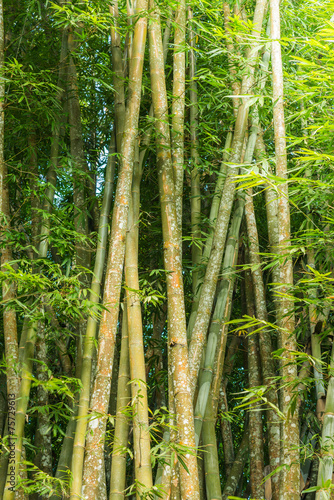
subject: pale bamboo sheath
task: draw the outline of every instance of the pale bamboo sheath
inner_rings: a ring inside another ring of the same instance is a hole
[[[189,350],[190,378],[192,393],[194,393],[195,386],[198,374],[206,332],[209,324],[219,270],[221,262],[226,239],[228,225],[234,197],[235,187],[234,177],[238,171],[238,167],[234,168],[230,167],[228,175],[225,182],[224,189],[218,215],[210,258],[208,263],[200,297],[198,312],[192,334]],[[232,146],[232,152],[230,160],[230,164],[239,164],[241,159],[242,152],[247,123],[249,108],[247,104],[248,98],[243,98],[243,103],[239,108],[235,127],[235,131]],[[256,3],[253,22],[255,27],[252,33],[253,41],[252,46],[255,59],[260,47],[257,42],[261,32],[263,18],[267,4],[266,0],[258,0]],[[250,95],[254,80],[255,62],[250,64],[249,71],[244,78],[241,91],[243,95]]]
[[[147,29],[147,19],[145,15],[147,8],[147,0],[140,0],[137,5],[138,18],[135,26],[129,80],[129,99],[125,119],[125,132],[123,137],[121,153],[121,163],[116,192],[109,251],[104,290],[104,304],[106,308],[102,314],[99,333],[99,345],[97,359],[97,370],[91,400],[91,410],[105,416],[108,410],[113,357],[116,331],[118,318],[120,292],[124,258],[128,211],[131,192],[134,154],[138,123],[141,94],[142,71]],[[73,470],[73,479],[71,493],[71,500],[81,498],[82,473],[83,451],[82,445],[78,444],[74,449],[72,465],[76,464]],[[105,419],[100,417],[91,421],[92,427],[91,444],[92,450],[98,446],[104,438]],[[99,467],[93,456],[87,467],[88,476],[94,479],[90,490],[94,496],[94,491],[97,487]]]
[[[293,384],[297,377],[297,368],[296,363],[291,363],[292,357],[291,352],[295,351],[297,347],[294,329],[295,325],[293,309],[293,301],[286,297],[280,297],[278,304],[278,322],[281,329],[281,344],[283,349],[282,372],[284,385],[282,390],[283,412],[286,418],[283,423],[282,448],[282,461],[286,466],[283,471],[280,492],[280,500],[297,500],[300,496],[299,491],[300,473],[298,448],[299,444],[299,436],[298,415],[296,411],[293,416],[289,415],[293,394]],[[274,101],[273,115],[275,139],[276,169],[276,175],[282,178],[287,178],[287,162],[283,97],[283,76],[280,40],[280,11],[279,0],[270,0],[270,10],[272,45],[273,103]],[[290,214],[288,192],[288,186],[286,182],[280,186],[281,193],[278,202],[278,225],[280,253],[284,259],[280,265],[280,281],[282,285],[280,292],[285,294],[290,292],[290,288],[293,284],[293,274],[292,259],[287,256],[290,244]]]
[[[178,224],[175,203],[175,194],[168,125],[166,121],[166,114],[168,109],[161,35],[160,20],[157,9],[152,16],[149,30],[150,52],[151,86],[157,136],[157,160],[164,246],[164,263],[167,274],[168,326],[169,343],[171,351],[171,359],[173,378],[173,386],[177,425],[179,440],[183,445],[194,447],[195,443],[193,420],[193,411],[189,383],[186,330],[182,273],[180,241]],[[195,457],[187,453],[185,459],[190,475],[181,465],[180,469],[181,493],[182,498],[199,499],[199,491],[197,461]],[[156,9],[153,2],[151,8]]]

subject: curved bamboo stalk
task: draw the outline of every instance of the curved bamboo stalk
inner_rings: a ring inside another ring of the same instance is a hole
[[[214,235],[211,255],[208,263],[200,297],[198,312],[192,334],[189,350],[190,377],[192,393],[194,392],[196,382],[200,364],[206,331],[209,325],[211,312],[216,286],[218,274],[226,239],[228,225],[234,197],[235,187],[234,177],[238,171],[237,165],[235,169],[230,167],[225,183]],[[243,98],[243,102],[239,108],[235,128],[230,161],[232,165],[240,163],[247,124],[248,114],[248,98]],[[267,4],[266,0],[257,0],[253,20],[254,28],[252,32],[252,46],[254,58],[258,55],[259,48],[257,41],[260,35],[262,26],[263,19]],[[249,70],[244,78],[241,91],[243,95],[250,95],[254,79],[255,64],[250,64]]]
[[[160,23],[159,15],[153,2],[151,2],[151,7],[154,12],[152,16],[149,33],[152,98],[154,108],[157,142],[157,156],[159,187],[161,204],[162,224],[164,244],[164,263],[167,274],[168,324],[168,330],[173,380],[173,389],[176,413],[176,417],[179,440],[184,446],[194,448],[195,442],[194,436],[192,400],[189,388],[187,346],[183,285],[179,229],[176,212],[173,171],[171,157],[169,130],[165,117],[168,109],[163,57]],[[189,473],[182,467],[180,468],[181,490],[181,496],[185,498],[198,499],[199,493],[197,462],[196,457],[189,453],[184,457]]]
[[[281,500],[295,500],[299,499],[300,472],[298,447],[299,443],[298,413],[291,414],[291,406],[294,396],[294,384],[297,379],[297,367],[293,360],[293,353],[296,349],[295,323],[293,309],[294,303],[286,294],[290,292],[290,288],[293,284],[293,271],[292,260],[288,255],[290,243],[290,211],[289,206],[288,183],[281,184],[278,202],[278,226],[281,261],[280,266],[280,281],[282,285],[280,289],[281,296],[278,302],[278,321],[281,331],[281,345],[284,350],[282,357],[282,373],[284,385],[282,391],[282,407],[284,416],[282,440],[282,462],[285,466],[282,476],[280,495]],[[287,179],[287,160],[285,132],[283,93],[283,76],[280,40],[280,11],[279,0],[270,0],[270,10],[272,45],[273,103],[274,101],[273,114],[275,141],[276,167],[276,176]]]
[[[230,289],[233,290],[234,274],[237,257],[239,231],[243,214],[243,202],[238,204],[234,213],[227,241],[222,270],[223,280],[220,286],[220,290],[218,294],[216,304],[210,326],[205,353],[204,365],[199,375],[199,389],[194,413],[195,423],[195,427],[196,445],[198,445],[204,416],[206,411],[213,374],[215,360],[217,356],[218,348],[221,344],[222,324],[226,319],[225,315]]]
[[[220,204],[227,172],[227,167],[226,163],[228,160],[228,151],[231,145],[233,135],[231,131],[229,131],[226,138],[223,156],[223,160],[221,163],[219,175],[217,180],[210,210],[209,221],[211,227],[211,231],[208,236],[203,250],[202,261],[206,263],[211,253],[214,231],[215,226]],[[187,327],[187,336],[189,341],[190,341],[198,310],[201,288],[204,276],[200,275],[197,278],[197,285],[193,300],[191,312]]]

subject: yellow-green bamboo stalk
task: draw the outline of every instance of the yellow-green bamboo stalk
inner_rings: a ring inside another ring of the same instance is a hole
[[[197,282],[197,272],[196,267],[200,263],[202,251],[200,244],[201,233],[200,226],[201,202],[199,165],[198,142],[197,134],[198,128],[198,93],[196,77],[196,58],[195,54],[196,42],[196,36],[193,26],[193,15],[192,8],[188,6],[189,42],[189,71],[190,87],[189,91],[190,111],[190,143],[191,145],[190,152],[192,164],[191,175],[191,229],[193,241],[192,242],[192,264],[193,268],[192,277],[193,293],[196,294]]]
[[[238,110],[240,103],[240,99],[236,96],[240,95],[241,86],[239,81],[237,80],[236,75],[237,71],[234,63],[233,58],[241,55],[236,52],[233,44],[230,38],[226,38],[226,45],[228,58],[229,70],[232,78],[232,82],[231,84],[233,92],[233,97],[232,101],[233,109],[234,116],[237,117]],[[231,16],[230,5],[226,2],[223,3],[224,18],[224,22],[225,32],[228,34],[230,31],[230,20]],[[240,17],[240,12],[236,12],[237,17]]]
[[[125,267],[125,275],[127,306],[131,384],[131,392],[133,408],[133,436],[135,479],[146,488],[151,488],[153,484],[150,450],[150,443],[148,409],[145,366],[144,348],[141,307],[139,293],[138,254],[138,229],[140,206],[140,186],[141,174],[138,162],[135,162],[132,190],[132,200],[130,204],[128,222],[128,230],[126,240]],[[140,499],[141,492],[140,489],[137,493],[137,499]]]
[[[114,122],[115,126],[116,148],[118,155],[120,154],[123,135],[124,130],[125,110],[124,81],[124,75],[122,57],[121,41],[117,23],[118,17],[118,1],[115,0],[110,4],[109,9],[114,21],[114,25],[111,26],[111,40],[112,62],[113,73],[114,97],[114,111],[115,117]]]
[[[282,374],[283,378],[282,399],[282,408],[285,419],[283,423],[282,444],[282,466],[284,463],[280,493],[280,500],[296,500],[300,498],[299,487],[300,477],[299,454],[298,448],[299,444],[299,428],[297,411],[292,416],[291,407],[294,395],[293,385],[297,379],[297,367],[294,361],[293,354],[296,350],[295,320],[293,311],[294,305],[292,300],[288,296],[293,285],[293,272],[292,259],[288,256],[290,244],[290,216],[288,186],[287,182],[280,185],[280,193],[278,201],[278,222],[279,248],[281,257],[280,270],[281,295],[278,304],[278,322],[281,333],[281,345],[284,350],[282,357]],[[272,48],[273,102],[273,116],[275,140],[276,170],[276,176],[287,179],[287,160],[283,94],[283,76],[280,37],[280,9],[279,0],[270,0],[270,9]]]
[[[216,433],[216,417],[212,402],[212,396],[210,393],[207,403],[205,415],[203,423],[203,430],[202,437],[203,441],[205,478],[206,492],[206,496],[207,500],[221,500],[222,496],[220,480],[218,455]]]
[[[193,410],[189,384],[186,330],[181,255],[179,231],[175,203],[175,196],[173,172],[171,157],[169,130],[166,115],[168,109],[161,35],[160,18],[155,5],[151,3],[152,14],[149,32],[152,99],[154,108],[157,143],[157,159],[164,245],[164,263],[167,274],[168,330],[173,380],[173,389],[176,413],[176,418],[179,440],[183,445],[194,448],[195,443],[193,423]],[[187,454],[185,460],[189,473],[184,468],[180,466],[181,496],[185,498],[198,499],[199,495],[197,461],[195,456]]]
[[[125,250],[125,240],[129,205],[131,194],[134,154],[138,124],[141,95],[142,72],[146,38],[147,24],[147,0],[139,0],[136,7],[137,20],[135,24],[129,78],[129,100],[126,108],[124,132],[120,156],[121,162],[116,191],[108,258],[104,290],[104,308],[101,319],[98,340],[97,369],[90,404],[93,417],[89,425],[90,432],[89,436],[91,453],[90,459],[85,461],[86,478],[89,478],[89,492],[95,500],[98,486],[98,478],[101,471],[99,464],[99,453],[95,453],[103,440],[106,421],[105,416],[108,410],[116,330],[118,321],[119,301]],[[78,438],[73,455],[72,465],[73,479],[71,491],[71,500],[78,500],[81,496],[82,474],[85,431]]]
[[[114,440],[112,456],[109,500],[123,500],[125,496],[126,480],[126,463],[128,442],[129,426],[129,419],[130,387],[129,382],[130,378],[129,355],[129,345],[127,319],[126,302],[124,302],[122,320],[122,337],[118,379],[117,398],[117,408],[116,412]]]

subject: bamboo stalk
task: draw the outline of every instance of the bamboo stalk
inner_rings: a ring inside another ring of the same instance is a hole
[[[290,211],[289,206],[288,183],[283,183],[280,188],[280,193],[278,201],[278,226],[280,253],[282,260],[280,264],[280,281],[282,285],[280,289],[281,296],[278,302],[278,322],[281,333],[281,345],[284,350],[282,357],[282,373],[284,385],[282,391],[282,407],[284,416],[282,440],[282,462],[285,466],[282,476],[280,495],[281,500],[295,500],[299,499],[300,468],[299,463],[299,436],[298,413],[291,414],[291,406],[294,396],[294,385],[297,378],[297,367],[293,360],[293,353],[296,349],[295,323],[293,309],[294,305],[292,300],[287,296],[293,283],[293,271],[292,260],[288,255],[290,243]],[[283,95],[283,76],[280,40],[280,11],[279,0],[270,0],[270,10],[272,45],[273,103],[274,101],[273,114],[275,140],[276,176],[287,179],[287,161]]]
[[[234,448],[233,438],[232,434],[231,423],[229,419],[225,418],[223,414],[228,412],[228,407],[226,391],[225,384],[225,380],[222,376],[220,389],[219,394],[219,414],[220,422],[221,436],[223,444],[224,462],[225,471],[227,476],[229,476],[235,457]],[[225,363],[228,359],[227,353]]]
[[[92,414],[98,415],[90,423],[89,427],[92,432],[90,436],[90,444],[92,452],[99,446],[104,436],[105,422],[105,416],[108,410],[114,348],[118,317],[120,292],[125,250],[125,239],[129,205],[131,194],[134,154],[138,123],[141,94],[142,71],[147,29],[147,19],[144,14],[147,10],[147,0],[139,0],[137,4],[136,13],[138,17],[135,25],[129,79],[129,100],[126,108],[124,132],[121,153],[121,165],[118,178],[112,224],[103,300],[104,308],[100,324],[98,340],[97,369],[90,403]],[[75,441],[72,464],[73,478],[71,493],[71,500],[78,500],[81,495],[82,473],[85,432],[81,432]],[[95,478],[90,491],[97,487],[100,468],[95,456],[86,462],[87,477]]]
[[[81,116],[81,112],[78,89],[77,72],[73,57],[77,42],[72,28],[68,28],[68,46],[69,52],[67,73],[68,93],[68,102],[70,133],[70,148],[74,169],[73,181],[74,187],[73,191],[74,209],[74,217],[75,231],[84,237],[88,236],[88,218],[86,198],[86,189],[88,169],[85,158],[82,131]],[[89,269],[90,265],[90,254],[87,242],[77,239],[75,247],[76,265],[85,269]],[[84,286],[88,285],[88,277],[85,271],[82,275],[82,282]],[[84,336],[85,325],[83,322],[79,327],[80,336]]]
[[[199,367],[202,354],[206,331],[209,325],[211,312],[216,286],[218,274],[226,239],[228,225],[234,197],[235,187],[234,177],[238,171],[237,165],[235,168],[230,167],[225,183],[214,235],[212,248],[214,249],[211,253],[201,291],[197,316],[189,346],[190,377],[192,393],[194,392],[196,380],[198,375]],[[231,165],[240,163],[245,135],[249,109],[248,98],[243,98],[243,102],[239,108],[236,121],[230,161]],[[256,3],[253,22],[254,26],[252,33],[252,46],[254,57],[258,55],[259,47],[257,41],[260,35],[262,26],[263,19],[267,4],[266,0],[258,0]],[[244,95],[249,95],[254,81],[254,76],[255,66],[250,64],[249,70],[243,80],[241,93]]]
[[[94,268],[94,272],[91,285],[90,301],[97,305],[100,299],[102,281],[105,262],[107,244],[109,216],[113,191],[115,167],[115,158],[114,154],[115,146],[115,142],[114,133],[112,135],[105,177],[105,184],[104,193],[99,222],[98,241]],[[74,455],[78,446],[84,446],[83,436],[85,436],[87,425],[87,416],[89,405],[91,377],[92,373],[92,360],[94,352],[94,347],[97,328],[97,318],[92,315],[88,318],[84,341],[82,363],[80,378],[82,383],[82,388],[78,405],[78,411],[73,454]],[[76,463],[72,467],[72,473],[74,474],[76,470]],[[93,312],[98,313],[97,309]]]
[[[203,422],[203,431],[202,435],[204,451],[204,462],[205,476],[206,494],[207,500],[221,500],[222,496],[220,480],[218,455],[216,433],[216,417],[212,402],[212,395],[210,393],[207,404],[205,415]]]
[[[192,277],[193,293],[196,294],[197,282],[197,274],[196,267],[200,263],[202,251],[200,244],[201,233],[200,226],[201,202],[199,165],[198,142],[197,134],[198,126],[198,91],[196,77],[196,57],[195,53],[196,41],[196,36],[192,26],[193,22],[193,13],[192,8],[188,6],[189,42],[189,73],[190,87],[189,91],[190,111],[190,154],[192,163],[191,176],[191,219],[192,247],[192,264],[193,268]]]
[[[122,318],[122,338],[118,380],[117,399],[117,408],[115,422],[115,428],[113,449],[112,456],[109,500],[123,500],[125,496],[126,478],[126,464],[129,429],[129,417],[127,413],[129,409],[130,397],[130,387],[129,382],[130,378],[129,355],[129,343],[128,336],[126,302],[124,302],[124,306]]]
[[[230,148],[233,135],[229,130],[226,138],[223,156],[223,160],[221,163],[219,175],[216,183],[215,190],[211,205],[209,218],[209,222],[212,229],[208,236],[203,251],[202,260],[205,264],[211,253],[214,231],[215,226],[220,204],[227,172],[227,167],[226,163],[228,160],[228,155],[227,150]],[[193,300],[191,312],[187,327],[187,336],[189,341],[190,341],[198,310],[201,288],[204,276],[200,275],[197,278],[197,285]]]
[[[131,392],[133,408],[133,438],[135,470],[135,479],[146,488],[151,488],[153,484],[150,450],[150,443],[148,409],[145,366],[144,348],[141,307],[139,293],[138,254],[138,226],[140,207],[140,186],[141,174],[138,162],[135,162],[132,190],[132,200],[130,204],[128,222],[128,230],[126,238],[125,269],[125,275],[127,306],[131,386]],[[137,493],[137,500],[141,498],[140,489]]]
[[[180,230],[180,246],[182,250],[182,199],[183,187],[184,165],[184,126],[185,104],[185,76],[186,66],[185,49],[186,21],[186,9],[185,0],[180,0],[177,6],[175,14],[174,46],[173,63],[173,90],[171,135],[172,151],[172,159],[174,176],[175,190],[175,200],[178,223]]]
[[[114,120],[115,126],[116,148],[118,155],[120,155],[125,121],[125,103],[124,80],[124,76],[122,56],[121,42],[117,24],[118,16],[118,0],[114,0],[109,6],[110,13],[114,20],[114,26],[111,26],[111,47],[112,55],[113,77],[113,84],[115,92],[114,97],[114,113],[115,117]]]
[[[249,437],[250,459],[250,472],[251,494],[253,498],[264,498],[264,485],[260,483],[263,481],[264,461],[263,439],[262,422],[262,413],[258,405],[253,404],[249,416]],[[249,330],[247,339],[248,343],[248,379],[250,388],[259,387],[261,384],[259,341],[258,334]],[[248,269],[245,274],[245,288],[247,307],[247,314],[251,317],[255,317],[254,289],[250,272]]]
[[[307,293],[312,302],[309,305],[309,319],[311,338],[311,347],[312,355],[315,360],[313,371],[315,383],[317,402],[317,415],[319,420],[322,420],[325,409],[325,405],[326,393],[324,383],[321,360],[322,353],[321,350],[321,332],[317,334],[316,328],[318,321],[318,316],[316,306],[314,303],[317,297],[317,290],[311,287],[310,288]],[[314,270],[315,266],[314,250],[310,247],[307,252],[307,262],[309,267]]]
[[[273,408],[278,406],[277,390],[274,383],[275,372],[272,357],[272,346],[270,333],[266,327],[262,327],[259,332],[259,339],[263,380],[264,384],[268,387],[267,397],[272,406],[267,410],[269,441],[269,452],[271,473],[280,465],[280,420],[276,412]],[[266,323],[268,320],[264,285],[262,273],[258,238],[258,234],[251,188],[245,193],[246,200],[245,209],[247,228],[249,251],[249,257],[252,268],[252,275],[256,313],[256,317],[262,322]],[[279,474],[274,474],[271,479],[272,481],[273,499],[278,500],[279,494]]]
[[[226,345],[226,340],[221,339],[223,322],[226,321],[226,306],[228,303],[229,290],[233,290],[234,274],[237,256],[239,231],[243,213],[243,203],[238,203],[234,213],[227,241],[222,270],[223,279],[220,290],[218,294],[216,304],[210,325],[205,353],[205,359],[203,368],[200,372],[199,377],[199,389],[194,413],[195,421],[195,427],[196,445],[198,445],[201,432],[202,424],[206,409],[213,375],[214,365],[218,350],[223,341]]]
[[[180,231],[178,224],[175,203],[174,177],[171,159],[169,129],[165,117],[168,109],[159,13],[152,2],[151,9],[155,11],[152,16],[149,32],[152,99],[154,108],[157,142],[157,160],[164,246],[164,264],[167,274],[168,328],[171,368],[173,376],[173,389],[176,413],[177,426],[180,443],[193,449],[195,444],[193,422],[193,412],[191,396],[189,387],[187,345],[182,270],[181,262]],[[184,468],[180,466],[181,492],[181,497],[195,499],[199,498],[198,474],[196,457],[188,452],[184,458],[189,474]]]
[[[249,442],[249,437],[248,428],[246,427],[244,431],[242,440],[239,447],[238,451],[229,476],[225,484],[222,495],[222,500],[228,500],[229,497],[235,494],[237,487],[243,472],[244,466],[248,456]]]

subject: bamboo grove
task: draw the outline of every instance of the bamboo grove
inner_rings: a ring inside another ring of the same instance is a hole
[[[221,499],[324,500],[333,498],[334,422],[334,359],[333,328],[334,271],[333,138],[334,4],[332,0],[230,0],[226,1],[184,0],[0,0],[0,244],[1,248],[0,495],[4,500],[122,500],[126,497],[147,500],[216,500]]]

